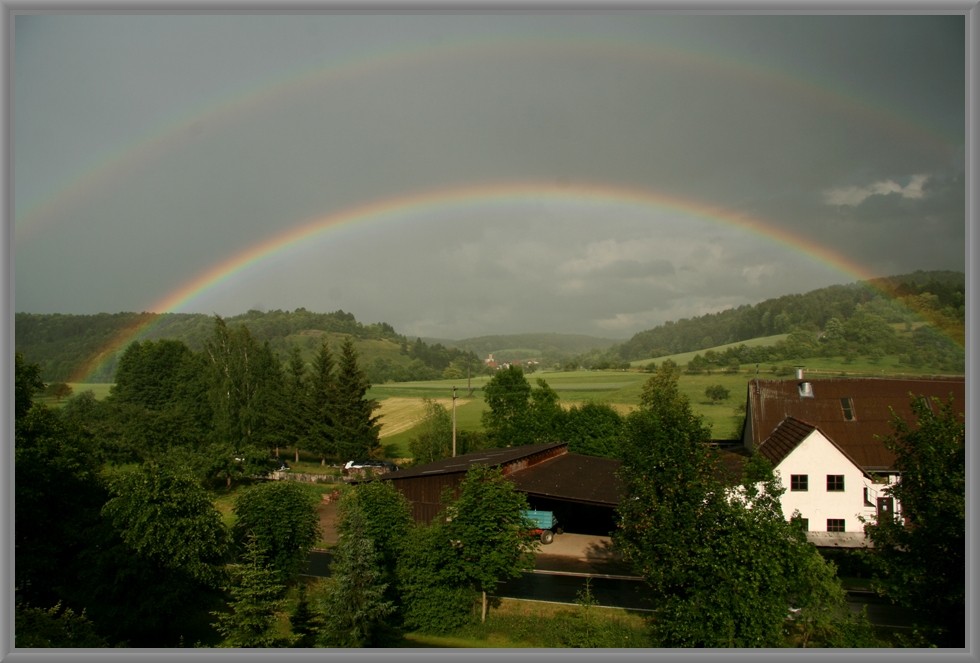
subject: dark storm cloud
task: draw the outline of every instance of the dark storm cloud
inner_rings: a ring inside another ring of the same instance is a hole
[[[868,273],[887,274],[926,269],[964,269],[964,49],[961,16],[863,16],[463,15],[221,16],[36,15],[16,17],[13,104],[16,310],[47,312],[143,310],[185,286],[211,267],[317,219],[360,217],[251,265],[185,303],[185,309],[233,315],[254,306],[350,311],[364,321],[387,321],[402,333],[451,337],[530,330],[592,333],[622,337],[666,321],[858,278],[806,251],[815,245]],[[504,182],[560,186],[561,196],[509,200],[507,195],[413,206],[415,194],[481,187],[490,192]],[[731,222],[739,213],[788,234],[789,243]],[[634,192],[635,196],[596,202],[595,190],[606,185]],[[370,211],[385,201],[390,205],[378,219]]]

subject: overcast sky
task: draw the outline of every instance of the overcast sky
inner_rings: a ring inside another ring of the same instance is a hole
[[[622,339],[665,322],[871,276],[965,267],[965,28],[963,16],[674,16],[636,13],[615,15],[20,15],[15,17],[12,79],[15,311],[87,313],[172,309],[230,316],[254,309],[350,311],[363,323],[386,321],[404,335],[452,338],[501,333],[568,332]],[[207,284],[207,274],[250,250],[258,258]],[[268,253],[259,248],[302,228],[323,229]]]

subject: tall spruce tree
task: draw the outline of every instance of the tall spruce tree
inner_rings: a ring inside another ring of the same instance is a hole
[[[327,580],[322,605],[322,627],[319,640],[326,647],[366,647],[378,644],[386,632],[385,618],[396,610],[394,602],[386,598],[387,583],[373,539],[368,533],[367,514],[359,501],[353,500],[346,504],[339,543],[335,549],[330,576]]]
[[[335,442],[336,438],[335,423],[337,395],[337,381],[335,361],[328,342],[323,340],[314,359],[309,392],[311,415],[309,422],[309,431],[307,435],[309,449],[320,456],[321,464],[326,464],[326,457],[336,453]]]
[[[343,342],[337,372],[334,408],[334,432],[337,455],[342,459],[351,459],[371,456],[380,449],[380,417],[374,414],[379,405],[375,400],[366,397],[370,386],[365,374],[358,365],[356,349],[351,338],[347,337]]]
[[[234,582],[227,588],[229,599],[226,610],[211,613],[217,618],[213,625],[224,638],[223,646],[234,648],[266,648],[289,647],[294,639],[278,634],[277,629],[279,614],[285,607],[285,587],[276,571],[268,565],[260,547],[253,541],[248,541],[243,559],[233,570]]]
[[[294,447],[294,459],[298,464],[300,449],[309,450],[310,423],[313,418],[313,407],[310,394],[306,364],[298,347],[293,345],[290,349],[284,377],[282,407],[282,416],[278,419],[284,445]]]

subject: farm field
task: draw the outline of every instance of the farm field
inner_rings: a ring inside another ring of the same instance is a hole
[[[736,373],[720,370],[693,375],[682,372],[679,383],[680,391],[687,396],[696,412],[704,417],[716,439],[730,439],[738,436],[741,429],[741,413],[748,381],[757,376],[764,379],[795,379],[794,372],[797,366],[803,367],[807,376],[815,378],[844,377],[934,376],[935,372],[926,368],[918,369],[900,365],[897,357],[888,356],[874,362],[863,358],[846,363],[842,358],[815,357],[770,365],[742,365]],[[381,438],[387,457],[410,458],[409,444],[424,412],[424,399],[434,400],[451,411],[453,387],[457,392],[456,417],[458,430],[480,430],[483,410],[482,388],[491,378],[483,375],[470,378],[381,384],[372,386],[367,396],[378,401],[382,426]],[[526,376],[533,388],[537,388],[537,380],[542,379],[557,393],[563,406],[567,407],[591,401],[611,405],[624,415],[637,406],[643,386],[650,376],[648,366],[670,359],[683,368],[699,352],[691,352],[634,363],[630,370],[537,371]],[[72,383],[73,395],[91,390],[99,401],[108,395],[111,385],[98,383]],[[718,384],[729,391],[728,398],[714,402],[705,396],[705,389]],[[776,336],[748,341],[746,345],[768,345],[783,337]],[[63,403],[44,397],[43,402],[55,407]],[[729,346],[720,346],[715,351],[720,352]]]

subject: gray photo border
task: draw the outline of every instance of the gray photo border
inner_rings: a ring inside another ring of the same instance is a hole
[[[747,661],[773,657],[800,656],[823,658],[842,656],[871,660],[901,659],[918,660],[924,656],[938,656],[957,661],[978,661],[975,635],[968,629],[965,650],[684,650],[502,650],[410,649],[348,651],[330,650],[206,650],[199,649],[49,650],[14,649],[13,644],[13,478],[13,442],[14,272],[11,167],[11,93],[13,50],[13,15],[25,13],[270,13],[457,13],[461,12],[556,13],[659,12],[702,14],[951,14],[966,16],[967,49],[966,204],[965,235],[967,299],[966,341],[966,384],[967,412],[980,412],[980,399],[973,378],[977,368],[978,313],[976,288],[980,255],[980,234],[977,227],[977,174],[980,170],[977,147],[978,35],[980,31],[979,0],[807,0],[653,0],[626,2],[619,0],[544,1],[540,0],[448,0],[444,2],[381,0],[318,2],[313,0],[253,1],[215,0],[101,0],[87,1],[1,0],[0,25],[3,41],[0,59],[3,74],[2,135],[2,188],[3,214],[0,278],[4,318],[0,334],[3,350],[0,361],[4,377],[0,416],[3,428],[0,462],[3,472],[0,511],[4,517],[0,550],[3,601],[0,605],[0,659],[12,661],[53,661],[71,657],[84,662],[133,657],[148,661],[197,660],[227,657],[261,659],[285,658],[370,661],[394,656],[404,660],[503,660],[515,656],[537,660],[604,659],[706,660],[721,657]],[[975,487],[967,481],[967,622],[976,624],[976,566]],[[968,445],[966,457],[970,474],[976,477],[977,426],[968,415],[966,425]]]

